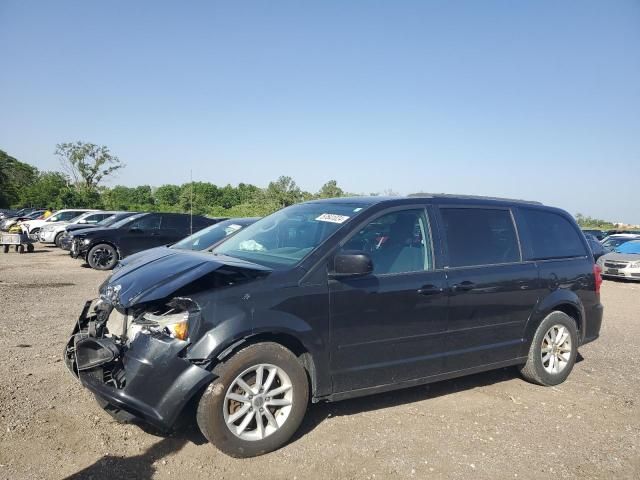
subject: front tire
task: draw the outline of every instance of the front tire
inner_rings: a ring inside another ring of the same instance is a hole
[[[98,244],[91,248],[87,256],[87,262],[93,269],[100,270],[110,270],[114,267],[118,260],[118,255],[116,249],[112,246],[108,244]]]
[[[54,243],[56,247],[61,248],[61,242],[60,244],[63,234],[63,232],[60,232],[55,236]]]
[[[300,425],[307,409],[309,394],[309,385],[305,369],[291,351],[276,343],[266,342],[247,346],[217,368],[218,378],[212,382],[200,399],[197,410],[197,423],[204,436],[221,451],[233,457],[242,458],[257,456],[276,450],[288,442]]]
[[[555,311],[548,315],[541,323],[537,329],[531,344],[526,364],[519,369],[523,377],[530,382],[545,386],[553,386],[564,382],[571,372],[576,360],[578,344],[577,326],[575,320],[563,312]]]

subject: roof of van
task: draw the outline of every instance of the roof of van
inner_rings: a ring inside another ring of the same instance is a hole
[[[444,194],[435,194],[421,193],[408,196],[369,196],[343,197],[312,200],[306,203],[346,203],[362,205],[371,205],[388,202],[408,203],[416,199],[442,199],[482,204],[491,203],[516,204],[537,205],[544,205],[540,202],[496,197],[466,195]]]

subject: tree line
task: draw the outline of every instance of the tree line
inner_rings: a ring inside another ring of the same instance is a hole
[[[331,198],[351,195],[338,186],[336,180],[329,180],[316,192],[308,192],[301,189],[290,176],[281,176],[263,188],[251,184],[241,183],[236,186],[228,185],[220,187],[209,182],[188,182],[180,185],[166,184],[159,187],[144,185],[133,187],[122,186],[106,187],[103,182],[125,167],[124,163],[106,147],[83,142],[57,144],[55,154],[59,159],[63,171],[41,171],[28,163],[22,162],[0,150],[0,208],[33,206],[54,209],[77,207],[97,208],[111,210],[189,212],[192,206],[194,214],[235,217],[250,216],[265,216],[281,208],[303,201],[319,198]],[[611,222],[594,218],[578,213],[575,218],[582,228],[614,229],[615,225]],[[388,195],[398,195],[390,189],[382,193]]]
[[[78,207],[96,208],[112,210],[186,212],[193,208],[193,214],[236,217],[245,216],[264,216],[289,205],[316,198],[329,198],[349,195],[337,185],[336,180],[329,180],[316,192],[308,192],[301,189],[291,177],[282,176],[270,182],[265,189],[248,183],[220,186],[207,182],[196,181],[179,184],[167,184],[157,187],[146,185],[131,187],[120,185],[108,187],[103,183],[126,166],[107,147],[81,142],[57,144],[55,152],[61,163],[62,171],[40,171],[36,167],[18,160],[0,149],[0,208],[31,206],[56,209]]]

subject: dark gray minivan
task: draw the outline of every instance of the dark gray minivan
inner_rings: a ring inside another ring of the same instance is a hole
[[[100,298],[87,302],[65,350],[66,365],[112,414],[119,418],[138,417],[162,429],[170,429],[191,400],[198,405],[194,416],[204,435],[221,450],[238,458],[262,454],[284,445],[300,425],[309,402],[332,401],[411,386],[507,366],[518,366],[526,379],[541,385],[557,385],[565,380],[573,368],[579,346],[598,338],[603,312],[599,293],[601,278],[586,241],[572,217],[564,211],[532,202],[460,196],[437,195],[401,198],[362,197],[312,201],[288,207],[254,223],[210,251],[200,252],[163,249],[115,272],[100,288]]]

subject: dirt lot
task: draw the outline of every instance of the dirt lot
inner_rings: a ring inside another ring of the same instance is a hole
[[[88,269],[59,250],[38,246],[36,254],[0,254],[0,479],[119,478],[286,478],[290,479],[329,478],[535,478],[552,475],[556,478],[640,478],[640,284],[605,281],[602,291],[606,316],[600,340],[579,350],[583,357],[566,383],[554,389],[524,383],[511,368],[412,389],[337,403],[312,406],[299,435],[291,444],[277,452],[249,460],[235,460],[218,453],[192,426],[165,438],[146,432],[138,426],[117,424],[95,404],[93,397],[68,374],[61,360],[62,347],[85,300],[93,297],[106,274]]]

